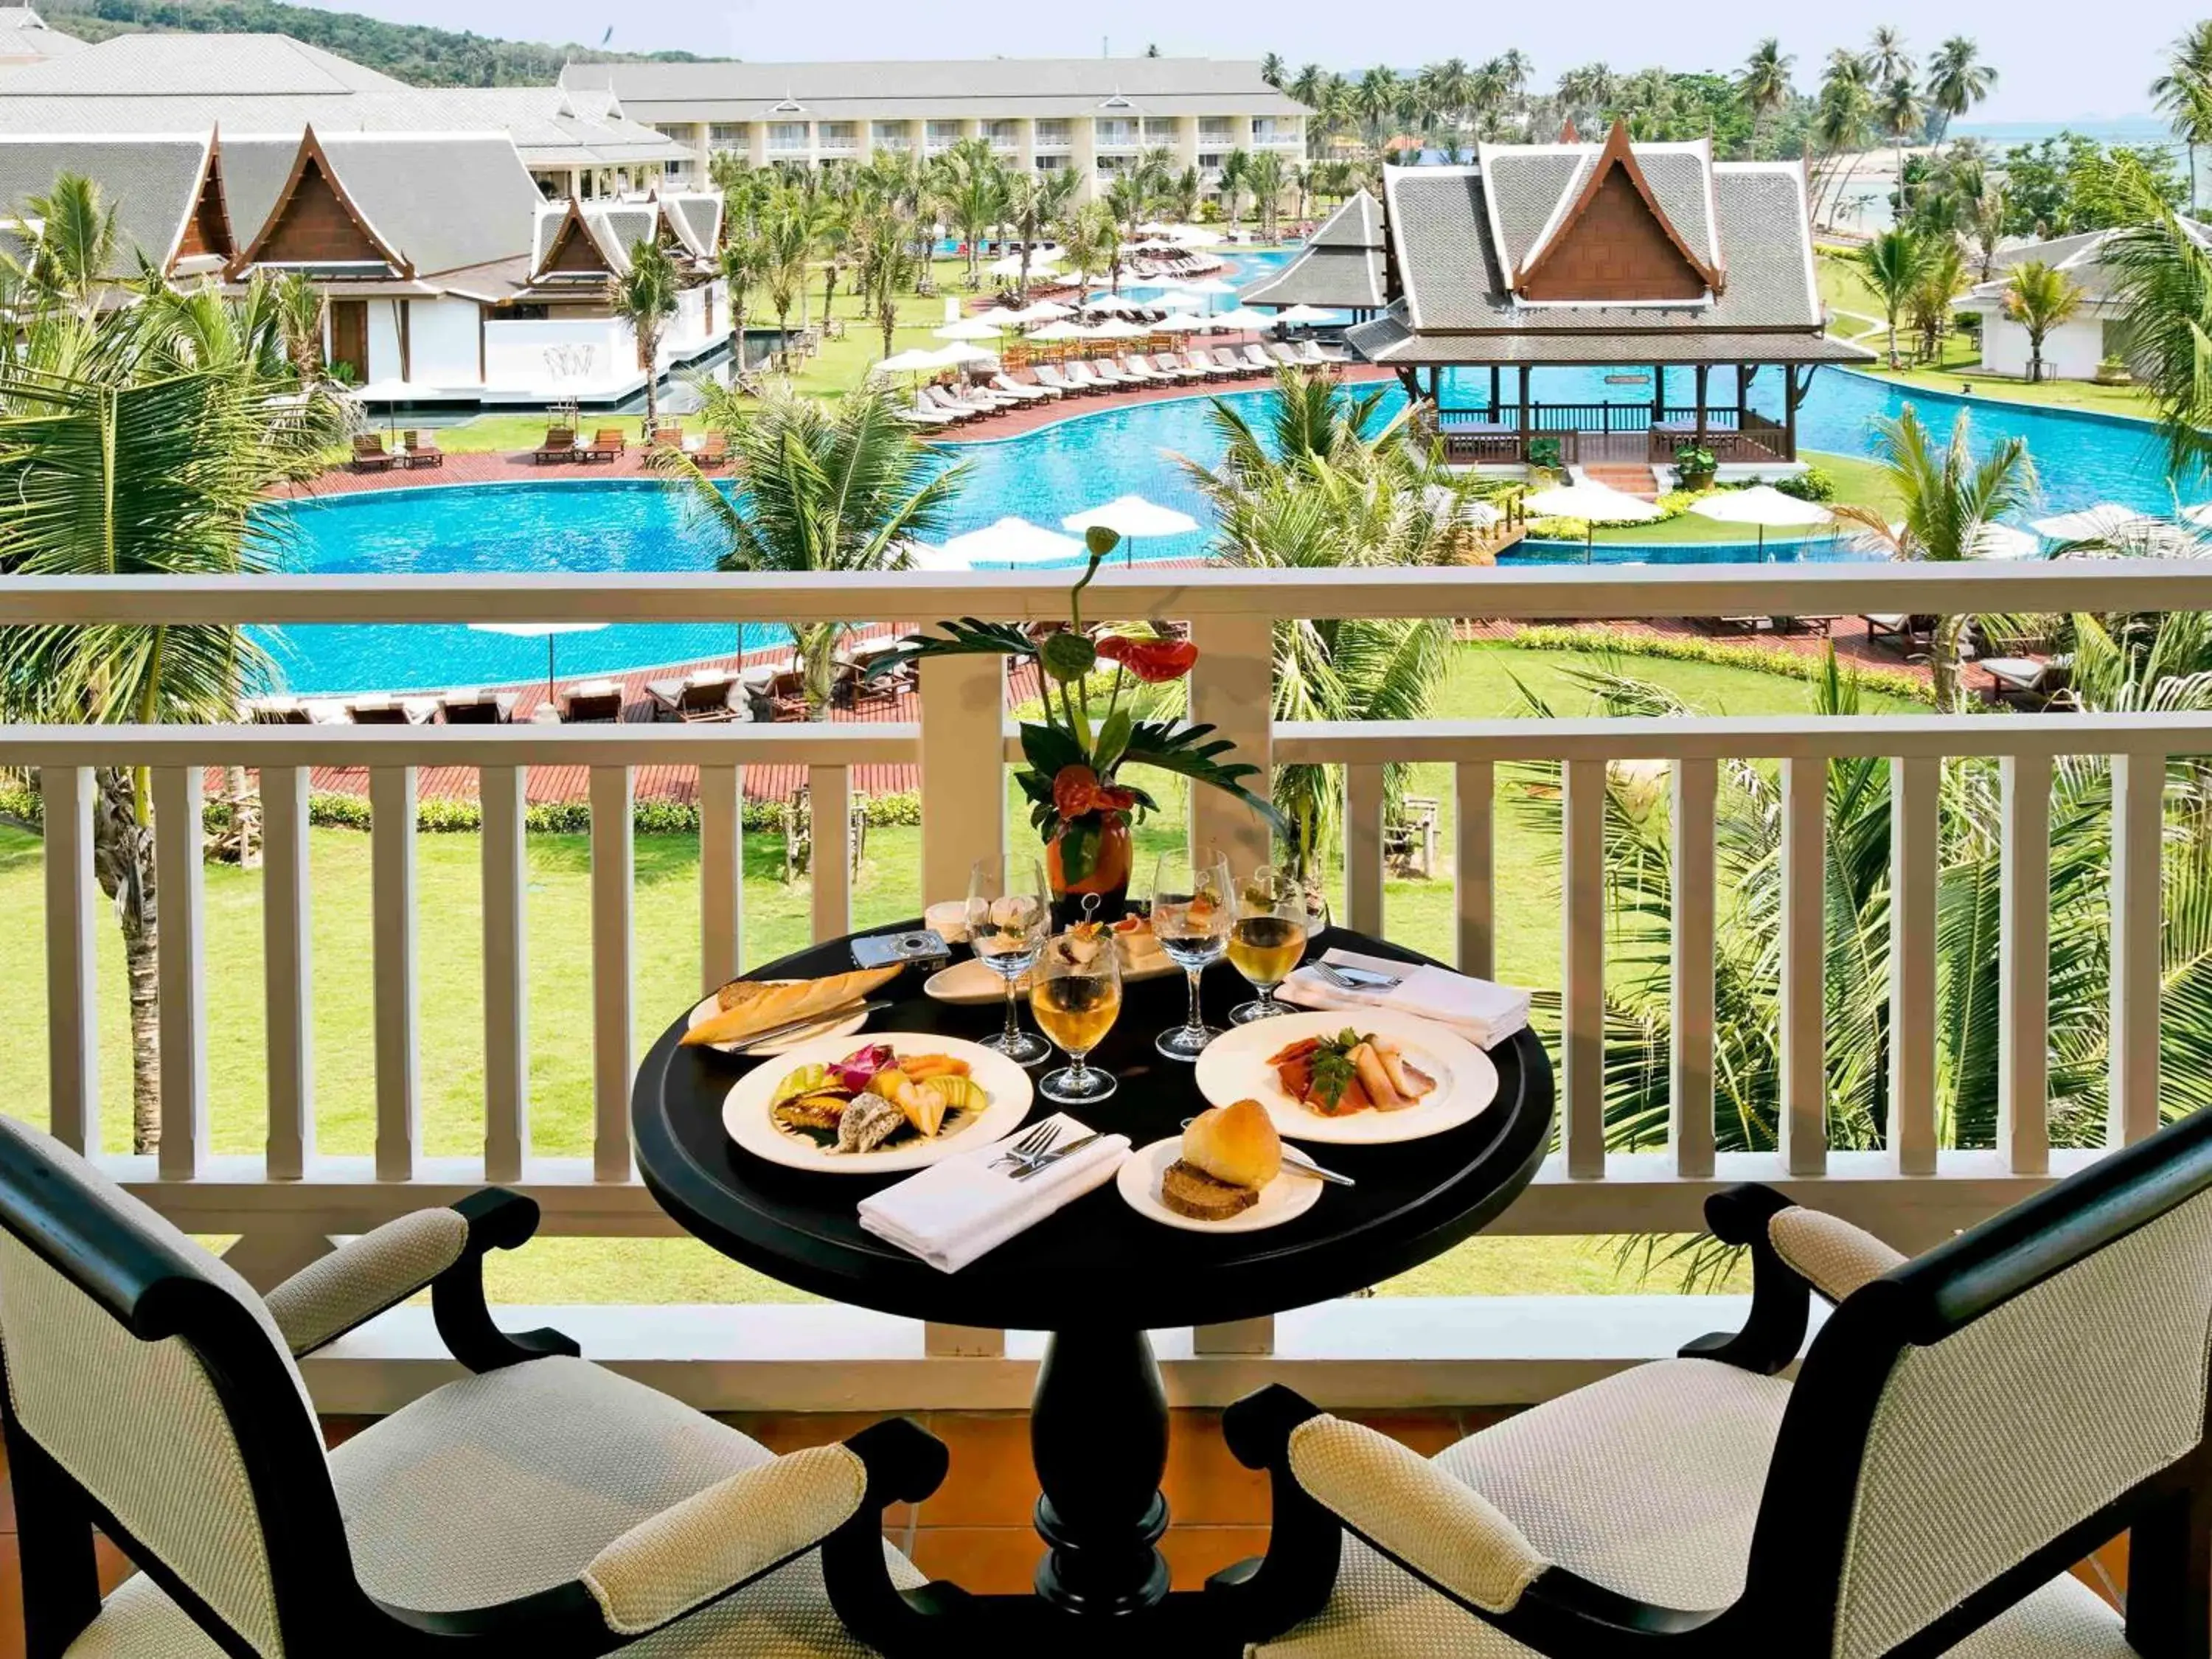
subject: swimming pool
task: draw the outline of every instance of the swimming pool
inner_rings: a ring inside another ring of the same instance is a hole
[[[678,495],[651,481],[594,480],[393,489],[285,503],[270,510],[286,533],[288,568],[336,573],[611,572],[695,570],[710,567],[720,547],[713,532],[692,520]],[[1210,425],[1211,400],[1200,397],[1087,412],[1017,437],[948,449],[945,464],[969,467],[945,533],[980,528],[1011,514],[1052,526],[1078,509],[1133,492],[1207,521],[1206,504],[1174,456],[1213,465],[1224,450]],[[264,634],[288,685],[301,692],[423,689],[526,680],[544,672],[542,643],[441,626],[292,628]],[[2017,434],[2027,441],[2042,478],[2038,516],[2113,500],[2155,513],[2172,507],[2153,429],[2114,417],[1976,401],[1971,410],[1977,445]],[[1915,402],[1928,423],[1945,432],[1966,400],[1916,390],[1910,394],[1873,378],[1832,370],[1819,376],[1800,414],[1800,441],[1805,448],[1862,455],[1869,450],[1873,420]],[[741,642],[732,623],[618,626],[558,641],[562,677],[674,661],[730,651]],[[1752,547],[1614,544],[1596,550],[1601,562],[1736,562],[1756,556]],[[1548,402],[1602,399],[1603,371],[1540,371],[1535,395]],[[1205,532],[1139,542],[1138,560],[1202,556],[1208,539]],[[1556,546],[1508,554],[1508,562],[1580,559],[1580,550]],[[1771,371],[1754,382],[1754,405],[1779,395],[1778,378]],[[780,642],[781,629],[755,628],[745,647]],[[1267,392],[1231,393],[1256,417]],[[1733,401],[1733,382],[1716,371],[1714,399]],[[1808,549],[1811,556],[1837,556],[1832,546]]]

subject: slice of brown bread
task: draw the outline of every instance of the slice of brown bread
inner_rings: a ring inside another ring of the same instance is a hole
[[[1259,1195],[1255,1189],[1222,1182],[1180,1158],[1163,1171],[1160,1200],[1172,1212],[1196,1220],[1224,1221],[1257,1203]]]

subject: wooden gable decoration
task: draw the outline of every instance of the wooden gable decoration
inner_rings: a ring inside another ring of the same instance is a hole
[[[193,203],[185,220],[182,233],[170,264],[173,270],[177,261],[188,258],[214,256],[228,262],[235,257],[237,251],[227,204],[222,176],[219,127],[211,132],[210,145]]]
[[[1560,225],[1513,285],[1524,300],[1606,304],[1701,300],[1724,289],[1723,273],[1694,252],[1660,206],[1633,153],[1626,125],[1617,121]]]
[[[318,266],[338,264],[384,264],[400,278],[412,279],[413,265],[380,237],[349,196],[311,126],[307,129],[289,173],[253,243],[233,263],[234,276],[260,264]]]
[[[611,276],[612,266],[586,219],[578,199],[571,196],[562,218],[537,270],[532,273],[532,282],[550,275]]]

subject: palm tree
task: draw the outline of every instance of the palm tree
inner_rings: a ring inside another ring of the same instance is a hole
[[[2197,151],[2201,145],[2212,142],[2212,19],[2195,23],[2168,48],[2167,67],[2150,85],[2154,107],[2167,117],[2172,131],[2184,139],[2187,149],[2191,214],[2197,209]]]
[[[778,187],[762,213],[757,234],[761,244],[762,278],[778,321],[778,364],[787,372],[789,362],[789,316],[793,305],[799,301],[814,245],[814,204],[805,191],[786,184]]]
[[[1866,279],[1882,301],[1887,329],[1887,362],[1893,369],[1901,367],[1897,344],[1897,320],[1920,276],[1925,256],[1918,240],[1909,230],[1893,228],[1881,233],[1853,255]]]
[[[1402,83],[1395,71],[1385,66],[1374,66],[1363,73],[1353,91],[1354,109],[1364,128],[1370,152],[1382,154],[1395,118],[1402,93]]]
[[[1419,77],[1419,88],[1431,112],[1442,125],[1455,128],[1477,100],[1475,76],[1463,58],[1453,58],[1423,68]]]
[[[1908,76],[1885,82],[1876,110],[1881,122],[1895,145],[1897,156],[1898,204],[1900,216],[1909,209],[1904,150],[1908,141],[1923,131],[1927,119],[1927,110],[1917,88]]]
[[[1108,202],[1094,201],[1079,207],[1063,222],[1058,235],[1066,258],[1080,271],[1095,279],[1102,271],[1109,276],[1111,292],[1118,294],[1123,243],[1121,222]]]
[[[1280,90],[1287,73],[1287,64],[1280,53],[1271,51],[1264,55],[1260,68],[1261,78],[1267,84]]]
[[[1931,141],[1940,143],[1946,136],[1951,121],[1966,113],[1988,96],[1999,78],[1996,70],[1979,61],[1978,43],[1966,36],[1954,36],[1944,41],[1928,63],[1927,93],[1936,119]]]
[[[120,248],[116,204],[107,201],[98,182],[80,174],[63,173],[46,196],[28,198],[22,205],[22,217],[40,226],[27,264],[17,269],[32,292],[64,305],[82,318],[89,319],[99,307],[103,289],[116,275]]]
[[[302,386],[286,343],[282,308],[270,283],[258,276],[236,300],[208,290],[181,297],[158,283],[139,305],[84,315],[60,292],[31,297],[15,351],[0,355],[0,563],[18,574],[69,576],[234,574],[271,568],[282,551],[276,523],[253,509],[285,479],[310,471],[346,428],[344,406],[325,386]],[[0,629],[0,702],[9,720],[112,723],[228,721],[269,665],[249,633],[230,627],[160,624]],[[94,866],[122,932],[131,1030],[134,1149],[149,1152],[160,1141],[156,903],[149,775],[143,769],[100,769],[94,808]],[[82,181],[63,179],[55,193],[83,201]]]
[[[272,295],[285,348],[301,386],[313,386],[321,380],[325,374],[324,337],[327,301],[320,288],[303,271],[292,271],[274,282]]]
[[[833,404],[780,392],[753,409],[739,404],[724,388],[700,382],[706,422],[731,435],[738,491],[725,492],[679,452],[655,451],[654,465],[688,484],[694,510],[729,538],[718,567],[725,570],[794,573],[863,573],[899,567],[905,543],[936,533],[968,472],[966,462],[948,467],[902,423],[880,390],[854,392]],[[831,622],[789,624],[811,719],[828,718],[838,646],[852,624]]]
[[[849,187],[823,194],[816,216],[814,255],[818,256],[823,267],[824,284],[823,317],[825,331],[833,314],[834,295],[840,274],[846,267],[853,235],[854,198]],[[843,165],[840,166],[840,175],[850,178]]]
[[[981,242],[989,227],[1001,217],[1005,204],[1006,169],[986,139],[977,137],[962,139],[940,158],[940,196],[967,247],[967,287],[972,291],[980,289],[979,260]]]
[[[1891,25],[1876,27],[1863,58],[1868,80],[1883,85],[1911,78],[1917,68],[1913,59],[1906,52],[1903,33]]]
[[[2013,268],[2001,299],[2007,316],[2021,325],[2028,336],[2030,349],[2029,383],[2039,383],[2042,377],[2044,344],[2050,331],[2074,318],[2087,298],[2086,291],[2059,270],[2039,260],[2027,260]]]
[[[1735,84],[1737,97],[1753,117],[1755,134],[1793,95],[1790,77],[1795,58],[1781,51],[1778,38],[1769,37],[1761,41],[1748,58]]]
[[[1064,213],[1077,188],[1079,179],[1072,168],[1063,167],[1045,173],[1035,170],[1012,171],[1007,179],[1005,205],[1007,222],[1014,228],[1021,241],[1018,283],[1021,297],[1026,301],[1031,250],[1046,228]]]
[[[1840,206],[1843,193],[1855,168],[1856,154],[1866,141],[1873,116],[1873,96],[1867,80],[1865,63],[1856,54],[1838,48],[1832,53],[1825,69],[1814,123],[1814,132],[1820,149],[1820,174],[1835,174],[1832,180],[1824,175],[1812,203],[1816,223],[1824,218],[1822,210],[1832,184],[1833,199],[1825,216],[1831,219]],[[1852,163],[1838,167],[1838,161],[1849,155]]]
[[[1943,337],[1949,326],[1954,305],[1966,284],[1964,257],[1954,237],[1942,236],[1923,252],[1920,270],[1905,302],[1909,322],[1920,339],[1920,353],[1923,362],[1940,363]]]
[[[1902,507],[1902,519],[1893,524],[1885,509],[1850,503],[1836,507],[1838,518],[1859,526],[1864,540],[1897,559],[1956,562],[1973,556],[1987,528],[2031,503],[2036,489],[2034,469],[2024,439],[2002,439],[1978,462],[1972,453],[1970,416],[1960,411],[1946,447],[1937,447],[1910,402],[1896,418],[1876,420],[1876,460]],[[1958,641],[1966,617],[1940,618],[1929,658],[1936,707],[1948,712],[1958,706]]]
[[[1240,148],[1231,149],[1223,158],[1218,172],[1218,188],[1222,198],[1224,217],[1232,228],[1241,223],[1241,198],[1245,189],[1253,158],[1251,152]]]
[[[1254,154],[1248,170],[1247,181],[1255,197],[1262,240],[1271,242],[1276,239],[1280,199],[1285,184],[1285,161],[1279,152],[1267,149]]]
[[[1135,240],[1149,205],[1150,194],[1140,172],[1136,168],[1112,174],[1103,193],[1103,203],[1121,225],[1129,240]]]
[[[608,279],[605,295],[611,314],[624,324],[634,336],[639,368],[645,374],[646,424],[648,431],[658,425],[658,350],[662,331],[678,308],[683,283],[672,258],[656,240],[641,240],[633,244],[626,269]]]
[[[2130,371],[2156,410],[2177,486],[2185,474],[2200,473],[2212,460],[2212,366],[2204,343],[2212,337],[2212,259],[2142,170],[2130,162],[2115,170],[2115,204],[2124,226],[2106,240],[2099,258],[2114,275],[2111,295],[2128,342]]]

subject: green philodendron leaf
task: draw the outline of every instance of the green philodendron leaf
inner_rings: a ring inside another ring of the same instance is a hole
[[[1072,734],[1049,724],[1024,722],[1019,729],[1024,757],[1043,779],[1048,792],[1059,772],[1069,765],[1089,765],[1090,758]]]
[[[1102,778],[1109,776],[1126,751],[1133,729],[1133,718],[1127,708],[1116,708],[1103,722],[1092,750],[1092,763],[1095,769]]]
[[[1063,883],[1072,885],[1088,879],[1097,869],[1103,839],[1103,820],[1100,814],[1091,813],[1066,823],[1057,838]]]
[[[972,617],[939,623],[943,635],[913,635],[907,637],[897,649],[882,654],[869,665],[863,678],[874,678],[903,664],[927,658],[958,655],[992,654],[1025,657],[1037,654],[1037,647],[1021,629],[1008,623],[986,623]]]

